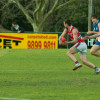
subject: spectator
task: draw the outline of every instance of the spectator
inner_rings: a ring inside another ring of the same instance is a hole
[[[20,27],[16,22],[13,22],[12,25],[11,30],[14,32],[20,33],[24,33],[24,28]]]

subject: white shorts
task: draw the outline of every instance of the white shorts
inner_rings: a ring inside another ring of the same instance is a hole
[[[79,42],[75,44],[72,48],[73,48],[78,52],[80,56],[85,54],[86,56],[87,54],[87,46],[85,42]]]

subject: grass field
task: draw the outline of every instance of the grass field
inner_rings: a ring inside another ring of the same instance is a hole
[[[69,58],[65,56],[67,50],[65,49],[51,50],[47,50],[41,49],[43,50],[37,49],[39,50],[33,49],[35,50],[30,49],[26,50],[16,50],[12,49],[14,50],[0,50],[0,100],[99,100],[100,96],[100,74],[98,75],[94,75],[94,70],[89,68],[88,67],[83,65],[83,67],[74,72],[73,70],[74,64]],[[88,49],[88,60],[93,62],[93,63],[99,67],[100,67],[100,58],[97,58],[91,55],[90,54]],[[80,61],[78,54],[76,54],[77,59]]]

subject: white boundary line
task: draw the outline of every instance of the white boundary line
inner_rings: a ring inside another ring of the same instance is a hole
[[[30,99],[18,98],[10,98],[4,97],[0,97],[0,99],[9,100],[36,100],[34,99]]]

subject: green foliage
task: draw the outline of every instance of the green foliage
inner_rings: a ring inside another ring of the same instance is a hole
[[[64,28],[63,23],[64,20],[67,19],[67,18],[72,20],[73,25],[79,29],[79,31],[84,32],[88,30],[88,0],[76,0],[78,1],[74,0],[70,0],[71,1],[72,1],[72,3],[61,9],[53,13],[48,19],[45,24],[45,28],[44,26],[43,31],[48,32],[52,32],[52,31],[56,32],[60,32],[63,31]],[[14,21],[18,22],[19,25],[25,28],[26,31],[32,31],[33,29],[31,25],[28,21],[23,13],[18,7],[15,3],[11,3],[7,5],[7,1],[9,0],[2,0],[4,1],[0,1],[0,16],[1,20],[0,20],[2,25],[9,29],[10,29],[12,21]],[[36,7],[36,3],[35,2],[31,5],[30,6],[30,1],[28,0],[20,0],[20,2],[27,11],[27,8],[29,12],[28,12],[32,18],[34,18],[30,11],[34,11]],[[93,3],[94,13],[98,15],[99,19],[100,13],[100,5],[99,7],[100,3],[99,0],[93,0]],[[44,18],[45,14],[51,9],[55,1],[56,0],[50,0],[48,5],[47,5],[45,10],[44,12],[44,16],[39,15],[41,16],[38,17]],[[69,0],[65,0],[61,0],[60,2],[59,0],[59,5],[69,1]],[[6,6],[3,9],[3,7],[5,4]]]
[[[97,14],[97,15],[100,20],[100,0],[93,0],[94,2],[94,13]]]
[[[47,21],[52,23],[50,24],[51,23],[47,23],[49,27],[49,28],[50,29],[46,28],[46,31],[52,31],[52,30],[57,32],[60,31],[60,32],[63,31],[64,28],[63,23],[65,19],[71,19],[74,26],[76,26],[79,30],[79,31],[83,32],[82,31],[84,32],[88,30],[87,27],[88,29],[88,6],[87,2],[89,1],[79,0],[77,0],[77,3],[76,0],[73,0],[73,3],[72,4],[67,6],[68,7],[65,7],[62,9],[53,14],[49,20]]]
[[[0,14],[1,19],[2,20],[0,20],[2,25],[6,28],[10,30],[11,28],[12,21],[13,23],[14,21],[18,23],[19,25],[24,27],[26,31],[31,30],[32,30],[32,27],[26,19],[26,18],[21,11],[17,6],[15,3],[8,3],[7,0],[3,0],[5,1],[0,2],[1,6],[1,11],[0,9],[1,13],[1,16]]]

